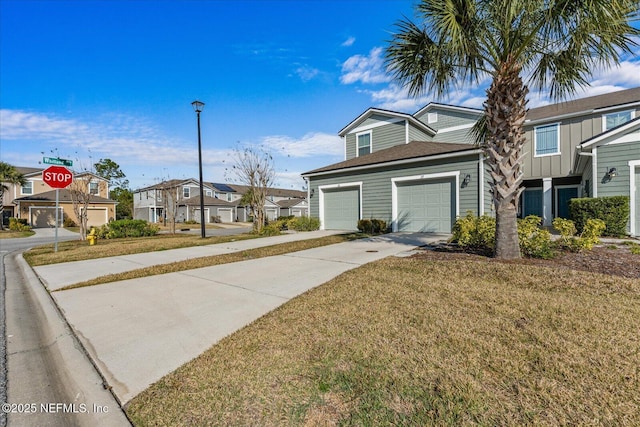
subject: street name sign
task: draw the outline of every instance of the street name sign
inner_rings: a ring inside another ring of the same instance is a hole
[[[43,159],[43,163],[48,164],[61,166],[65,166],[69,167],[73,166],[73,161],[65,159],[58,158],[44,157]]]

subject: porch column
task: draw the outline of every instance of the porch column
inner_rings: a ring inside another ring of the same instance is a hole
[[[552,209],[552,178],[543,178],[543,226],[551,226],[553,218]]]

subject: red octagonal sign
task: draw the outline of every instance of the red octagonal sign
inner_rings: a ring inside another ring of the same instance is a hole
[[[51,187],[54,188],[61,189],[65,188],[70,185],[73,180],[73,175],[71,171],[64,167],[60,166],[51,166],[43,171],[43,181]]]

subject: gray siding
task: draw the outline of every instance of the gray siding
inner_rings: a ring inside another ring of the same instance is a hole
[[[598,197],[620,195],[629,196],[630,170],[628,163],[631,160],[640,160],[640,140],[638,142],[600,146],[597,150],[597,177],[593,177],[598,180]],[[615,167],[617,171],[617,176],[607,181],[603,179],[608,169]]]
[[[566,119],[545,121],[534,126],[530,125],[525,127],[526,142],[523,150],[526,154],[524,166],[525,179],[538,179],[546,177],[562,177],[572,175],[575,150],[579,144],[602,133],[602,112]],[[551,124],[560,122],[560,154],[551,156],[535,157],[534,134],[535,127],[539,125]],[[636,118],[640,115],[640,110],[635,111]],[[626,111],[630,108],[622,108],[618,111]],[[605,113],[611,113],[618,110],[610,110]]]
[[[472,124],[476,122],[479,116],[478,114],[469,113],[467,112],[444,109],[441,109],[436,107],[416,117],[416,118],[435,130],[439,130],[445,128],[468,124]],[[437,113],[438,117],[437,122],[432,123],[428,123],[428,113]]]
[[[392,123],[377,127],[371,129],[372,135],[372,151],[379,151],[396,145],[405,144],[406,140],[405,125],[405,121],[397,123]],[[360,131],[346,134],[346,152],[347,156],[346,160],[353,158],[357,156],[357,151],[356,134],[360,133]]]
[[[435,136],[434,141],[438,142],[451,143],[467,143],[474,144],[474,137],[471,132],[473,131],[470,127],[466,129],[461,129],[449,132],[439,133]]]
[[[362,182],[362,213],[364,218],[373,218],[382,219],[389,222],[392,216],[392,178],[456,171],[460,171],[460,182],[466,174],[471,174],[471,182],[466,188],[458,188],[460,204],[459,209],[460,214],[464,214],[468,210],[478,213],[479,182],[478,155],[471,155],[463,157],[392,167],[383,167],[348,173],[341,173],[314,177],[310,177],[310,188],[314,195],[310,201],[310,212],[312,217],[319,217],[319,186],[353,182]]]
[[[414,141],[432,141],[433,137],[430,135],[415,127],[411,125],[409,125],[409,142]]]

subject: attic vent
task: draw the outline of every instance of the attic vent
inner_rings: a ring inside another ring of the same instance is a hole
[[[428,120],[428,124],[435,123],[438,121],[438,116],[437,112],[433,112],[435,113],[428,113],[427,120]]]

